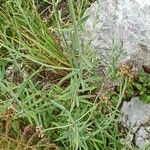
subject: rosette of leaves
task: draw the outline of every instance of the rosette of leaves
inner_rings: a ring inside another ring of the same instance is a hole
[[[129,84],[127,89],[126,94],[127,97],[138,96],[140,97],[140,99],[147,103],[150,103],[150,75],[145,72],[144,72],[143,68],[142,70],[140,70],[138,75],[136,76],[138,77],[135,77],[134,81]]]

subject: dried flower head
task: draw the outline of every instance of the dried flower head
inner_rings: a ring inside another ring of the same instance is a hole
[[[132,70],[132,66],[128,64],[120,64],[119,69],[120,74],[123,75],[127,80],[128,78],[130,82],[133,78]]]
[[[105,96],[102,96],[99,98],[101,103],[110,104],[110,102],[109,98]]]

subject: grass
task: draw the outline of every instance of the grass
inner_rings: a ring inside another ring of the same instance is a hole
[[[103,89],[105,82],[109,77],[113,75],[113,70],[107,77],[99,76],[96,70],[98,66],[95,52],[91,49],[87,43],[81,43],[79,36],[79,31],[83,24],[87,18],[82,18],[83,13],[90,2],[89,0],[71,1],[73,0],[64,1],[68,5],[61,7],[62,5],[54,0],[50,3],[47,1],[43,1],[46,10],[49,9],[50,17],[45,23],[36,8],[35,2],[30,0],[23,1],[19,0],[8,0],[3,2],[0,8],[0,96],[0,143],[1,149],[16,149],[21,150],[33,149],[45,150],[49,149],[72,150],[120,150],[125,144],[120,140],[127,132],[121,132],[119,122],[119,114],[118,109],[124,98],[125,93],[129,83],[129,77],[122,73],[117,78],[120,82],[119,92],[112,96],[104,96]],[[66,34],[69,34],[70,40],[67,41]],[[66,14],[60,11],[66,9]]]
[[[37,14],[36,10],[31,11],[30,9],[32,9],[29,1],[29,8],[22,8],[21,3],[20,1],[10,2],[12,1],[7,1],[4,10],[1,11],[2,20],[4,23],[1,28],[2,28],[1,39],[2,43],[1,45],[8,50],[10,54],[27,59],[40,64],[43,65],[50,65],[51,68],[64,68],[70,65],[66,57],[63,53],[59,44],[55,42],[52,35],[50,33],[48,29],[42,21],[38,14]]]

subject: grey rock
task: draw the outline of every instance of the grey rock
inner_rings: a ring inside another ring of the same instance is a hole
[[[132,138],[131,141],[135,141],[136,146],[140,148],[142,148],[147,145],[150,141],[150,104],[146,104],[140,101],[138,97],[135,97],[130,100],[132,101],[127,102],[125,101],[122,106],[121,110],[122,118],[121,116],[121,121],[124,126],[129,128],[131,129],[130,131],[133,136],[133,140]]]
[[[137,131],[135,135],[135,139],[134,139],[136,143],[137,146],[141,148],[146,147],[148,143],[149,145],[150,143],[150,126],[141,126],[138,131]],[[150,149],[150,144],[149,147]]]
[[[132,62],[137,68],[141,67],[143,65],[150,65],[150,0],[101,0],[100,2],[96,2],[91,5],[84,14],[90,16],[85,24],[85,30],[86,30],[84,38],[90,41],[91,45],[94,49],[98,49],[99,51],[98,57],[102,60],[103,64],[107,65],[111,63],[112,59],[113,58],[118,55],[119,56],[121,50],[121,54],[118,60],[118,63]],[[123,42],[123,46],[121,46],[122,44]]]

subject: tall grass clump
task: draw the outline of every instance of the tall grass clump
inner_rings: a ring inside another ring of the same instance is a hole
[[[70,64],[66,56],[65,56],[61,47],[55,40],[52,34],[43,22],[37,12],[34,6],[32,1],[23,1],[17,0],[15,1],[6,1],[5,4],[4,8],[1,8],[1,19],[3,23],[1,26],[1,47],[9,52],[9,54],[17,56],[20,58],[28,59],[29,60],[37,63],[44,66],[48,65],[52,68],[70,67]]]

